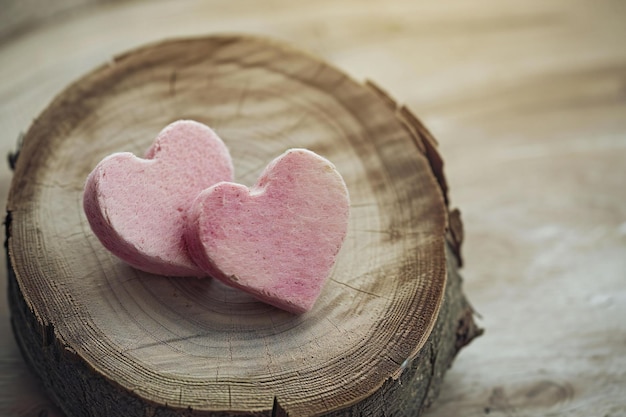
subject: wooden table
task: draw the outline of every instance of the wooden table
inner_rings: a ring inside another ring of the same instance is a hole
[[[292,3],[286,0],[242,1],[213,0],[101,2],[86,0],[68,0],[42,5],[32,1],[0,3],[0,152],[6,154],[15,148],[18,137],[53,97],[70,82],[119,53],[146,43],[167,38],[222,32],[241,32],[266,35],[295,44],[337,65],[357,79],[371,79],[416,112],[438,138],[451,190],[452,206],[461,207],[466,230],[464,278],[466,293],[482,317],[485,335],[463,350],[447,375],[439,398],[427,415],[432,416],[626,416],[626,174],[626,3],[620,0],[580,1],[561,0],[551,1],[448,0],[437,2],[399,0]],[[59,416],[23,362],[11,333],[6,296],[6,271],[2,270],[0,312],[0,416]],[[0,195],[4,205],[12,174],[7,165],[0,168]]]

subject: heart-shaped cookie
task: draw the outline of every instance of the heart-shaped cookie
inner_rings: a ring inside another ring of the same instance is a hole
[[[220,181],[233,181],[233,167],[229,152],[222,140],[208,127],[195,121],[183,120],[170,124],[160,132],[143,160],[128,152],[110,155],[101,161],[87,178],[83,200],[84,210],[92,230],[106,248],[117,256],[138,269],[156,274],[174,276],[205,276],[188,255],[183,238],[183,229],[188,208],[201,191]]]
[[[252,188],[228,182],[218,183],[202,192],[193,203],[188,213],[185,237],[190,255],[199,267],[227,284],[241,289],[270,304],[294,313],[302,313],[311,309],[332,269],[347,232],[350,205],[348,191],[344,181],[332,163],[311,151],[300,149],[290,149],[270,163]]]

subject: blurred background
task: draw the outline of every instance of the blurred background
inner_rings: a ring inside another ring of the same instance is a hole
[[[127,50],[161,39],[221,33],[244,33],[262,35],[286,41],[333,64],[360,81],[372,80],[415,112],[438,139],[450,188],[451,205],[461,209],[465,226],[464,265],[465,290],[487,332],[459,354],[428,416],[626,416],[626,123],[626,2],[622,0],[579,1],[575,0],[438,0],[360,0],[303,2],[283,0],[182,0],[178,1],[0,0],[0,155],[15,150],[18,138],[58,92],[80,76]],[[22,360],[10,329],[4,269],[0,274],[0,416],[60,416]],[[8,163],[0,164],[0,202],[4,207],[11,179]]]

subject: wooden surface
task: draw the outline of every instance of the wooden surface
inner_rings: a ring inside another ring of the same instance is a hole
[[[156,43],[127,53],[70,85],[40,116],[24,136],[8,200],[9,297],[14,331],[20,348],[59,405],[68,415],[114,417],[162,415],[226,416],[242,414],[305,416],[391,415],[414,417],[435,397],[444,374],[458,350],[478,334],[456,272],[457,257],[446,250],[446,241],[453,249],[458,240],[446,232],[448,214],[438,156],[428,132],[408,110],[399,108],[378,88],[356,82],[319,59],[281,43],[251,36],[214,36]],[[210,279],[155,276],[130,268],[103,247],[88,226],[81,203],[86,175],[106,156],[115,152],[145,153],[162,127],[179,118],[190,118],[213,127],[230,150],[238,183],[253,185],[267,163],[290,147],[310,149],[333,161],[350,191],[351,209],[347,236],[324,290],[311,311],[297,316],[267,305],[246,294]]]
[[[56,10],[49,20],[39,11],[34,21],[23,18],[4,23],[0,45],[0,143],[3,154],[14,148],[18,135],[66,84],[121,52],[153,40],[221,31],[259,33],[294,42],[360,79],[370,78],[416,112],[439,140],[451,191],[452,205],[462,208],[466,234],[464,275],[466,292],[483,319],[486,334],[461,353],[446,377],[441,394],[428,416],[469,416],[626,416],[626,324],[626,110],[625,78],[626,68],[626,4],[620,0],[582,1],[412,1],[360,2],[202,1],[179,2],[111,2],[87,5],[77,10]],[[9,415],[57,415],[26,368],[11,334],[5,297],[1,297],[0,404]],[[0,192],[6,196],[11,173],[3,166]],[[18,2],[4,2],[0,6],[10,11]]]

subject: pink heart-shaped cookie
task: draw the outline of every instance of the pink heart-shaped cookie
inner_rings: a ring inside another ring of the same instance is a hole
[[[143,160],[128,152],[110,155],[101,161],[87,178],[83,200],[84,210],[92,230],[106,248],[129,264],[141,270],[157,274],[175,276],[205,276],[189,257],[183,239],[183,229],[188,208],[201,191],[220,181],[233,181],[233,167],[229,152],[222,140],[209,127],[197,122],[184,120],[172,123],[161,131]]]
[[[227,182],[218,183],[202,192],[193,203],[188,213],[185,237],[190,254],[197,264],[210,275],[245,291],[270,304],[294,313],[302,313],[312,308],[334,264],[347,232],[350,202],[347,188],[340,174],[328,160],[310,151],[302,149],[292,149],[270,162],[253,188]]]

